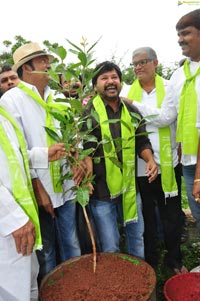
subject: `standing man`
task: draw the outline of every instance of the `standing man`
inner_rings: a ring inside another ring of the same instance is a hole
[[[8,90],[16,86],[19,82],[20,81],[17,73],[13,71],[11,66],[9,65],[3,65],[0,69],[0,90],[1,94],[3,94]]]
[[[39,269],[38,263],[34,249],[41,249],[42,245],[37,207],[32,188],[25,141],[21,132],[17,126],[8,115],[3,108],[0,108],[0,157],[1,161],[0,180],[0,300],[18,300],[25,301],[30,300],[38,301],[38,295],[37,277]]]
[[[97,139],[98,143],[88,143],[83,147],[87,148],[94,147],[95,150],[93,156],[101,159],[99,163],[92,162],[92,157],[88,158],[91,167],[91,171],[95,176],[95,182],[93,194],[89,203],[91,215],[93,219],[96,231],[96,236],[100,246],[100,251],[105,252],[120,252],[119,243],[118,216],[125,229],[127,249],[128,253],[137,257],[144,258],[144,253],[143,234],[144,228],[140,196],[137,190],[135,180],[135,159],[137,154],[143,158],[146,162],[146,172],[150,183],[157,177],[157,167],[154,160],[150,142],[146,135],[140,135],[145,129],[144,124],[136,128],[136,120],[133,113],[139,113],[137,109],[125,104],[119,96],[121,89],[122,74],[118,66],[111,62],[105,61],[97,66],[94,71],[95,75],[92,80],[93,87],[96,92],[96,96],[85,111],[86,116],[95,110],[99,117],[99,123],[92,116],[92,133]],[[99,142],[108,138],[111,142],[109,148]],[[115,165],[109,158],[110,156],[115,158],[121,165]],[[112,122],[113,118],[117,120]]]
[[[196,220],[197,229],[200,231],[200,203],[196,201],[192,193],[193,186],[195,178],[195,174],[197,159],[197,154],[199,138],[197,127],[196,128],[197,117],[200,113],[198,109],[200,105],[200,36],[200,9],[192,11],[180,18],[176,25],[176,29],[178,34],[178,42],[182,49],[182,52],[187,58],[182,66],[175,71],[170,80],[169,87],[162,105],[161,109],[157,108],[156,109],[151,106],[147,106],[140,103],[133,102],[144,116],[155,114],[159,115],[152,121],[155,126],[162,127],[168,125],[175,121],[177,118],[176,141],[181,143],[182,153],[182,161],[183,175],[185,180],[189,204],[193,216]]]
[[[38,291],[37,278],[39,267],[35,252],[35,250],[40,250],[42,246],[38,213],[38,209],[32,186],[25,140],[22,133],[14,119],[0,106],[0,158],[1,162],[0,177],[0,300],[16,300],[25,301],[29,300],[34,301],[38,301]],[[66,154],[64,144],[52,145],[49,149],[41,149],[41,154],[34,162],[34,156],[29,156],[33,159],[32,164],[45,168],[49,161],[56,160]]]
[[[146,127],[154,152],[154,157],[159,169],[159,176],[151,183],[149,183],[145,173],[145,163],[142,159],[138,157],[137,164],[137,179],[142,200],[143,206],[143,212],[145,229],[144,234],[145,256],[145,260],[154,267],[158,265],[157,242],[157,234],[156,205],[158,208],[163,228],[164,240],[167,251],[165,258],[165,264],[171,268],[176,273],[186,272],[187,270],[182,263],[180,246],[181,242],[181,232],[183,221],[183,217],[181,207],[181,177],[182,173],[181,166],[178,159],[177,148],[177,144],[175,141],[175,131],[176,127],[175,123],[163,128],[159,128],[148,122]],[[151,47],[142,47],[133,51],[132,60],[132,64],[137,78],[132,84],[128,93],[128,99],[134,100],[134,104],[137,102],[157,108],[160,108],[165,95],[167,81],[160,77],[156,72],[158,61],[156,52]]]
[[[20,47],[14,52],[13,57],[14,63],[13,70],[17,72],[20,79],[21,80],[17,87],[13,88],[2,96],[1,103],[11,115],[15,117],[26,139],[28,150],[34,151],[32,155],[37,157],[37,151],[42,147],[47,147],[54,143],[47,134],[44,127],[48,127],[54,129],[60,125],[55,121],[50,113],[55,107],[60,111],[60,106],[55,104],[52,99],[51,91],[48,85],[50,78],[47,72],[51,68],[50,64],[54,58],[52,55],[48,54],[36,43],[29,43]],[[60,182],[60,171],[62,162],[57,161],[50,164],[47,168],[43,169],[38,166],[32,169],[32,181],[34,190],[39,208],[39,216],[41,228],[43,246],[42,250],[37,252],[40,267],[39,282],[44,275],[56,266],[56,253],[55,242],[58,241],[61,262],[80,255],[80,248],[76,230],[75,209],[74,196],[70,188],[75,185],[73,181],[65,181],[63,186]],[[66,193],[62,192],[69,191]]]

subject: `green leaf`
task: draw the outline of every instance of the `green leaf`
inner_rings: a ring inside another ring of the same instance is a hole
[[[44,127],[47,133],[53,140],[57,142],[61,142],[61,139],[58,134],[54,131],[47,127]]]
[[[57,73],[55,73],[55,71],[51,69],[47,71],[49,72],[48,73],[52,80],[56,82],[57,83],[59,83],[59,77]]]
[[[147,135],[153,133],[155,132],[153,132],[141,132],[143,133],[139,133],[134,136],[137,136]]]
[[[82,138],[84,138],[84,143],[89,142],[98,142],[98,138],[96,136],[92,135],[85,135],[87,136]]]
[[[90,129],[92,128],[92,120],[93,119],[89,118],[87,120],[87,128]]]
[[[51,112],[51,115],[56,119],[60,121],[65,123],[66,121],[67,111],[66,114],[63,114],[65,115],[55,112]]]
[[[64,103],[66,104],[66,108],[69,108],[70,107],[69,102],[67,98],[62,98],[58,97],[60,98],[54,98],[54,101],[58,103],[61,103],[59,102]]]
[[[112,141],[108,141],[107,139],[107,142],[103,144],[105,152],[108,153],[110,153],[112,150]]]
[[[148,119],[148,122],[152,122],[152,120],[156,118],[156,116],[157,118],[159,114],[154,114],[152,115],[148,115],[142,118],[147,121]]]
[[[101,160],[101,158],[99,157],[94,157],[93,160],[94,164],[99,164]]]
[[[121,123],[129,130],[130,133],[131,131],[131,129],[127,123],[122,120],[121,119]]]
[[[120,137],[116,138],[115,137],[114,141],[116,152],[118,152],[122,150],[122,138]]]
[[[92,64],[97,60],[94,59],[92,60],[91,60],[87,63],[87,67]],[[92,76],[93,78],[93,73]]]
[[[61,181],[64,182],[64,180],[71,180],[73,176],[73,174],[70,170],[69,172],[65,173],[66,174],[62,176]]]
[[[103,141],[105,141],[103,144],[104,150],[106,153],[110,153],[112,149],[112,140],[110,140],[110,137],[105,134],[104,133]]]
[[[78,111],[76,112],[81,112],[83,109],[81,103],[79,99],[69,98],[68,97],[68,101],[69,103],[73,109],[74,110]]]
[[[51,52],[55,53],[57,55],[61,58],[62,61],[66,58],[67,54],[67,53],[66,49],[62,46],[60,46],[56,48],[52,48],[52,47],[50,48]]]
[[[133,112],[129,112],[131,116],[132,117],[133,117],[140,121],[142,120],[142,118],[140,114]]]
[[[94,152],[94,148],[90,148],[85,150],[84,151],[83,149],[79,155],[79,160],[83,160],[84,158],[88,156]]]
[[[121,169],[122,169],[122,165],[120,161],[119,163],[119,160],[117,158],[113,157],[109,157],[109,158],[112,162],[112,163]]]
[[[116,123],[122,121],[119,119],[108,119],[104,121],[103,120],[102,124],[111,124]]]
[[[80,52],[78,56],[79,60],[80,60],[83,67],[86,67],[87,63],[87,57],[85,53],[81,52]]]
[[[82,187],[79,187],[77,190],[76,199],[82,207],[85,207],[89,202],[89,188],[86,186]]]
[[[66,39],[69,44],[81,52],[82,52],[82,49],[75,44],[70,41],[71,40]]]
[[[109,140],[111,139],[107,140],[109,139],[101,139],[103,140],[99,141],[99,145],[103,145],[111,141]]]
[[[100,118],[99,120],[99,114],[94,110],[91,111],[91,116],[99,123]]]
[[[69,68],[65,71],[67,72],[68,71],[72,73],[74,75],[72,76],[77,76],[76,70],[77,71],[79,70],[77,70],[81,65],[81,64],[79,61],[78,63],[74,63],[70,64]]]
[[[88,49],[87,53],[89,53],[96,45],[100,40],[102,37],[102,36]]]

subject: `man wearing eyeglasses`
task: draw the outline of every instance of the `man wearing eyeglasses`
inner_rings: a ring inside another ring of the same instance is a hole
[[[159,169],[159,174],[155,182],[149,183],[145,171],[145,166],[144,162],[141,158],[137,157],[137,179],[143,203],[143,211],[145,227],[144,237],[145,251],[145,260],[156,269],[158,263],[157,244],[157,232],[156,205],[158,209],[163,228],[164,241],[167,252],[165,259],[165,264],[171,268],[176,273],[186,272],[187,270],[182,263],[180,246],[181,242],[181,230],[183,221],[181,206],[181,167],[179,163],[177,151],[177,145],[175,141],[175,125],[174,123],[161,130],[158,126],[154,126],[151,122],[147,122],[146,128],[154,151],[154,157]],[[134,104],[142,103],[144,106],[147,105],[158,108],[160,107],[164,98],[168,82],[156,73],[156,69],[158,65],[158,61],[156,53],[151,47],[142,47],[133,51],[132,62],[136,78],[131,86],[127,95],[128,99],[134,100]],[[124,96],[123,91],[120,95]]]

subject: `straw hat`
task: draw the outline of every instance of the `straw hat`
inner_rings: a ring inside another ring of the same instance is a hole
[[[16,73],[18,69],[18,68],[27,62],[36,57],[43,55],[47,55],[51,64],[52,60],[53,62],[54,56],[47,53],[46,53],[44,49],[42,49],[38,43],[36,43],[30,42],[32,43],[25,44],[18,48],[13,54],[13,56],[14,64],[12,68]]]

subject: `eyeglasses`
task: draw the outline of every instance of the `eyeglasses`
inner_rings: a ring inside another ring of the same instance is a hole
[[[129,64],[134,67],[134,68],[138,66],[138,65],[142,67],[146,65],[148,62],[153,61],[150,59],[145,59],[135,62]]]

